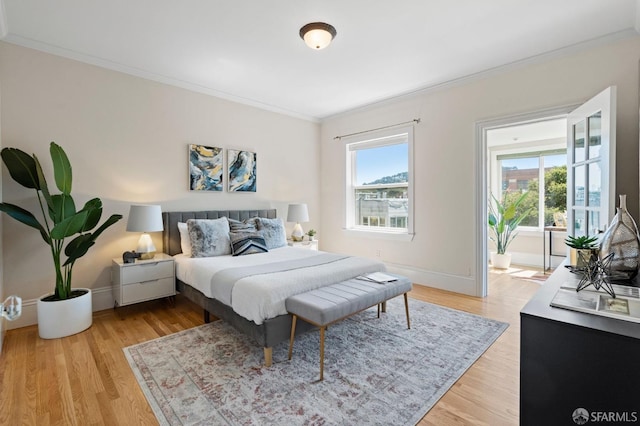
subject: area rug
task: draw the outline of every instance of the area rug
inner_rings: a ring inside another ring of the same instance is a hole
[[[273,348],[273,364],[271,368],[262,367],[264,350],[221,320],[123,349],[137,380],[161,425],[415,425],[440,398],[509,326],[505,323],[415,300],[409,299],[412,329],[407,329],[402,297],[388,302],[387,312],[378,319],[376,308],[369,309],[329,327],[326,335],[324,381],[319,381],[319,333],[312,331],[296,338],[292,360],[288,361],[288,341]]]

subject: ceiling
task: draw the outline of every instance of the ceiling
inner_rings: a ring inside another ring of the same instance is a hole
[[[572,48],[604,37],[615,38],[637,33],[640,28],[640,0],[405,0],[401,1],[363,0],[282,0],[272,1],[248,0],[0,0],[0,36],[5,41],[270,110],[315,121],[380,101],[436,86],[513,63]],[[325,21],[336,27],[338,35],[328,48],[318,51],[308,48],[298,36],[300,26],[315,21]]]

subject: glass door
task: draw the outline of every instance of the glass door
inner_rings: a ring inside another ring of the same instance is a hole
[[[567,156],[568,163],[567,172],[567,210],[568,234],[573,236],[594,235],[604,232],[613,216],[613,206],[615,206],[615,153],[616,87],[609,87],[585,103],[569,114],[567,132],[568,147]]]

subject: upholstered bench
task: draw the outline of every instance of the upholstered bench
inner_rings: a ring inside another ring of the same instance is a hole
[[[287,311],[293,316],[292,323],[288,358],[292,359],[292,355],[297,317],[320,328],[320,380],[323,380],[324,360],[324,340],[326,327],[361,311],[377,305],[379,318],[382,303],[403,293],[404,297],[407,325],[410,330],[410,323],[407,294],[412,288],[412,284],[407,278],[392,274],[385,274],[393,276],[394,280],[382,283],[374,282],[359,278],[352,279],[310,291],[287,298],[285,303]]]

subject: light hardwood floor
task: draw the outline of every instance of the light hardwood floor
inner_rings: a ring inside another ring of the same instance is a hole
[[[67,338],[44,341],[38,337],[36,326],[7,331],[3,352],[0,358],[0,425],[153,425],[157,422],[131,371],[121,348],[203,324],[202,311],[196,306],[177,295],[174,302],[162,300],[94,313],[94,325],[89,330]],[[424,425],[518,425],[519,400],[519,311],[539,287],[537,283],[516,278],[508,274],[490,274],[489,297],[481,299],[415,285],[410,297],[510,323],[509,328],[441,399],[419,424]]]

